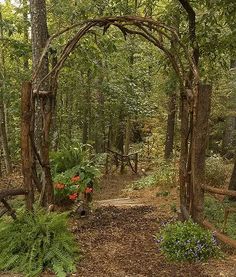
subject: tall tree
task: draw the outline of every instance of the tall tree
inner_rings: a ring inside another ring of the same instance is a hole
[[[45,55],[40,68],[35,82],[33,85],[34,90],[40,85],[39,90],[37,97],[37,106],[40,109],[36,111],[36,129],[40,132],[36,136],[38,140],[37,145],[40,150],[40,155],[41,159],[40,163],[42,168],[42,188],[41,195],[42,203],[44,206],[49,204],[53,202],[53,187],[51,174],[50,169],[49,153],[50,139],[50,128],[52,117],[53,99],[52,95],[52,91],[50,91],[50,85],[48,80],[46,80],[40,84],[42,79],[46,76],[49,71],[49,66],[48,55]],[[30,0],[31,23],[32,37],[33,66],[34,71],[36,70],[43,50],[49,37],[47,23],[46,7],[45,0]],[[42,90],[44,92],[42,96],[39,95]]]
[[[7,132],[6,127],[6,107],[4,102],[4,98],[3,96],[6,92],[5,93],[6,87],[5,83],[6,73],[5,62],[4,51],[4,47],[1,47],[0,52],[0,137],[2,145],[3,152],[6,170],[7,173],[10,173],[12,171],[12,167],[10,153],[8,142]],[[1,3],[0,6],[0,38],[2,42],[4,40],[3,25],[3,21],[1,7]]]

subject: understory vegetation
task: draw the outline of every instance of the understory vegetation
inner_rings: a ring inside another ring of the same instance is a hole
[[[231,238],[236,239],[236,212],[233,212],[229,214],[225,230],[223,230],[225,217],[224,216],[225,208],[236,208],[236,206],[235,202],[230,201],[227,199],[217,199],[211,196],[206,196],[205,201],[205,215],[208,220],[212,223],[220,230],[224,232],[231,237]]]
[[[207,231],[203,229],[197,224],[190,220],[185,222],[180,222],[168,223],[160,232],[156,237],[159,244],[161,250],[165,255],[169,259],[173,261],[203,261],[208,259],[212,257],[217,257],[221,254],[218,246],[216,240],[210,231]]]
[[[140,180],[138,180],[131,184],[130,188],[134,190],[139,190],[144,188],[155,187],[160,186],[162,189],[169,190],[174,187],[175,187],[178,181],[178,176],[176,166],[172,161],[166,161],[162,159],[160,159],[155,166],[155,171],[150,173],[150,172],[145,173],[146,175],[147,176],[143,176]]]
[[[107,225],[116,226],[117,215],[96,218],[96,225],[81,217],[91,216],[93,220],[93,208],[99,206],[103,200],[122,202],[123,191],[129,195],[125,198],[132,208],[134,197],[142,195],[139,205],[145,210],[144,204],[148,203],[147,214],[157,208],[167,217],[180,211],[182,216],[194,221],[168,223],[156,236],[163,260],[197,262],[219,257],[220,251],[214,236],[193,222],[202,223],[204,217],[222,231],[229,242],[236,238],[236,212],[230,213],[225,227],[225,208],[235,208],[236,172],[236,0],[72,0],[0,0],[0,272],[18,272],[29,277],[38,276],[47,270],[60,277],[77,274],[82,251],[80,245],[87,247],[85,243],[76,241],[72,231],[76,220],[76,232],[84,232],[82,221],[89,224],[88,230],[99,227],[103,231]],[[144,219],[142,229],[151,222],[150,230],[159,231],[159,214],[154,214],[153,222]],[[136,276],[129,272],[117,272],[117,275]],[[93,240],[87,244],[92,254]],[[118,183],[118,187],[111,187],[110,181]],[[216,198],[209,196],[208,192],[214,193]],[[218,195],[231,195],[231,199],[222,196]],[[106,245],[105,239],[98,241]],[[93,198],[97,202],[92,206]],[[150,237],[155,234],[144,234]]]
[[[38,211],[36,208],[34,214],[25,212],[18,213],[18,219],[14,221],[4,220],[0,220],[0,271],[8,271],[10,270],[14,272],[23,273],[28,277],[39,276],[44,270],[48,269],[55,273],[59,277],[65,276],[76,271],[76,266],[75,262],[79,260],[80,255],[78,246],[70,231],[68,229],[68,219],[67,214],[48,213],[40,209]]]

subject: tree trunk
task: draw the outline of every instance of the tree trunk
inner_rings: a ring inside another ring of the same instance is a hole
[[[4,160],[5,161],[6,173],[11,173],[12,171],[12,167],[10,153],[8,142],[6,126],[6,122],[5,109],[4,100],[3,96],[5,92],[5,85],[6,71],[5,66],[4,51],[3,47],[1,47],[0,54],[0,134],[2,145]],[[0,9],[0,39],[4,40],[2,24],[2,14]]]
[[[5,161],[6,173],[8,173],[8,174],[12,172],[12,166],[11,162],[10,151],[9,149],[7,135],[5,121],[5,112],[4,105],[2,100],[0,100],[0,133],[2,145],[4,160]]]
[[[88,70],[87,74],[86,87],[84,97],[84,105],[83,124],[83,130],[82,141],[85,145],[91,137],[91,89],[92,75],[91,70]]]
[[[234,138],[235,124],[235,117],[233,116],[227,116],[225,122],[223,137],[222,142],[222,154],[227,156],[230,154],[229,151],[232,150],[233,142]]]
[[[205,181],[205,157],[207,144],[208,130],[208,124],[210,112],[210,108],[212,87],[209,85],[200,85],[196,101],[196,110],[194,110],[194,116],[195,116],[193,128],[192,154],[191,156],[192,160],[191,174],[191,178],[193,189],[193,201],[191,214],[194,220],[199,223],[203,222],[204,195],[204,191],[201,187]]]
[[[54,198],[53,187],[51,174],[50,167],[49,155],[50,141],[50,130],[52,118],[53,103],[55,96],[52,91],[48,80],[45,80],[41,85],[39,89],[48,92],[44,97],[37,97],[37,104],[38,109],[36,111],[36,129],[38,132],[36,135],[38,147],[40,150],[42,173],[42,188],[41,197],[42,205],[46,206],[54,202]],[[32,26],[31,28],[32,34],[33,69],[36,69],[43,50],[46,44],[47,40],[49,36],[47,26],[46,7],[45,0],[30,0],[30,6]],[[36,78],[36,82],[32,85],[35,91],[41,80],[49,71],[49,67],[48,56],[46,55],[43,60],[42,65],[40,69]]]
[[[236,192],[236,159],[235,159],[233,171],[231,176],[228,188],[230,190],[235,190]],[[230,197],[230,200],[236,201],[236,197]]]
[[[28,30],[29,32],[28,23],[28,0],[24,0],[22,1],[23,7],[23,16],[24,24],[23,31],[24,39],[24,43],[28,44],[29,40],[29,34]],[[24,67],[27,71],[29,68],[29,59],[28,55],[24,55]]]
[[[131,126],[131,122],[130,117],[129,115],[126,121],[125,137],[124,153],[126,155],[130,154],[129,153],[130,142]]]
[[[188,146],[188,138],[189,120],[188,105],[186,95],[183,91],[181,94],[180,109],[180,115],[181,123],[180,132],[181,136],[180,157],[179,174],[180,192],[180,204],[182,210],[182,207],[186,207],[187,187],[186,189],[187,168]]]
[[[26,196],[26,208],[29,210],[33,210],[34,195],[33,180],[33,171],[32,173],[33,165],[33,157],[31,139],[31,131],[32,115],[33,117],[32,110],[32,104],[31,100],[32,94],[32,88],[30,82],[25,82],[22,87],[21,102],[21,140],[22,170],[24,182],[24,188],[28,193]]]
[[[175,124],[176,106],[176,93],[172,93],[169,98],[168,114],[167,125],[166,137],[165,146],[165,158],[166,160],[170,159],[173,153],[174,135]]]

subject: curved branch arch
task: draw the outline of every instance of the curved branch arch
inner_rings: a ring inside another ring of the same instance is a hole
[[[187,48],[181,41],[176,29],[165,24],[159,21],[156,21],[150,18],[134,16],[117,16],[115,17],[105,17],[97,19],[91,19],[77,23],[53,35],[49,38],[43,51],[40,60],[32,77],[32,81],[35,81],[41,68],[43,59],[47,53],[52,41],[64,34],[79,27],[80,28],[71,38],[66,44],[59,57],[58,61],[48,74],[41,79],[37,84],[35,91],[36,95],[39,91],[42,83],[52,75],[55,82],[56,81],[60,71],[68,57],[74,50],[82,37],[86,35],[92,28],[97,27],[104,28],[104,34],[110,26],[115,26],[125,35],[130,34],[139,35],[154,45],[165,54],[171,63],[179,79],[181,87],[184,88],[184,82],[186,81],[189,71],[191,71],[194,77],[193,90],[195,85],[199,84],[199,78],[198,69],[190,52]],[[184,68],[182,60],[178,51],[179,48],[183,51],[188,67],[187,69]],[[172,45],[172,50],[170,46],[170,45]]]

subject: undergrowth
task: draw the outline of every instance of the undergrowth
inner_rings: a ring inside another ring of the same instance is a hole
[[[175,186],[176,182],[176,169],[172,163],[168,163],[163,161],[158,164],[158,165],[155,171],[151,174],[143,177],[139,180],[134,182],[131,186],[132,189],[137,190],[145,188],[160,186],[164,189],[169,189]]]
[[[18,219],[12,222],[4,220],[0,220],[0,271],[10,271],[22,273],[29,277],[38,276],[47,268],[54,272],[59,277],[64,277],[69,273],[76,272],[75,262],[79,257],[79,252],[73,237],[67,227],[68,225],[67,214],[47,213],[42,210],[38,210],[33,214],[24,212],[18,215]]]
[[[235,202],[231,202],[227,200],[223,201],[219,201],[213,197],[207,196],[206,195],[205,200],[204,210],[206,218],[211,222],[220,230],[222,230],[224,221],[224,209],[225,207],[229,207],[231,206],[236,207],[236,203]],[[236,239],[236,213],[230,213],[228,217],[226,228],[224,232],[231,237],[231,238]]]
[[[206,183],[209,185],[216,187],[223,187],[226,183],[227,179],[230,175],[232,171],[231,165],[226,163],[226,162],[221,156],[217,155],[213,155],[213,156],[207,158],[206,161]]]
[[[176,261],[201,261],[206,260],[211,257],[218,257],[220,254],[220,250],[218,246],[214,237],[211,232],[203,229],[197,224],[190,220],[185,222],[176,222],[167,224],[160,232],[156,237],[159,244],[160,248],[163,253],[169,260]]]

